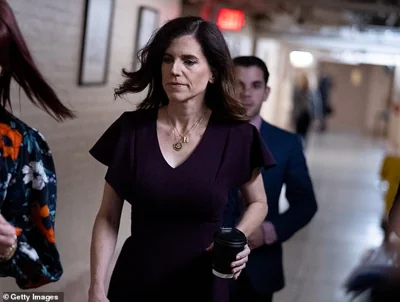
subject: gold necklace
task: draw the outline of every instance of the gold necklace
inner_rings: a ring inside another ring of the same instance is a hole
[[[192,130],[196,129],[197,127],[202,121],[205,115],[204,113],[201,118],[184,134],[183,135],[179,133],[171,118],[167,108],[166,112],[169,120],[173,128],[175,139],[176,141],[176,137],[175,135],[176,133],[179,138],[180,136],[180,139],[172,145],[173,149],[176,151],[180,151],[182,148],[184,143],[189,143],[189,138],[188,136]]]

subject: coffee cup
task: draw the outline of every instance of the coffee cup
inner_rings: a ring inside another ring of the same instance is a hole
[[[222,228],[214,234],[214,242],[212,260],[212,271],[214,275],[221,278],[228,279],[233,277],[232,267],[231,266],[232,262],[236,261],[237,254],[244,250],[247,243],[247,238],[242,232],[235,228]]]

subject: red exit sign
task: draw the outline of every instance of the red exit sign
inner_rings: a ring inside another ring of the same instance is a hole
[[[219,10],[216,25],[222,30],[238,31],[242,29],[245,24],[245,16],[243,11],[224,8],[223,8]]]

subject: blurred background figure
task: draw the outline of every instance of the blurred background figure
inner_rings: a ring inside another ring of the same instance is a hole
[[[380,178],[382,182],[384,202],[384,211],[382,219],[382,228],[384,232],[385,240],[389,240],[392,231],[388,223],[388,216],[394,202],[397,191],[398,192],[400,180],[400,155],[397,151],[396,145],[388,149],[382,161],[380,172]]]
[[[296,80],[293,97],[292,122],[296,133],[301,136],[304,145],[306,144],[308,135],[314,116],[315,109],[314,100],[315,100],[314,95],[310,88],[309,81],[307,74],[302,72],[298,76]]]
[[[394,201],[390,210],[388,218],[390,227],[396,234],[396,235],[400,237],[400,183],[399,181],[397,192]]]
[[[395,302],[399,301],[400,293],[400,241],[398,235],[400,235],[400,187],[398,182],[396,187],[398,188],[392,200],[388,215],[387,230],[393,231],[398,236],[385,236],[381,245],[375,248],[368,249],[364,255],[359,265],[354,269],[345,283],[346,290],[354,296],[352,297],[357,297],[356,301],[365,302]]]
[[[333,110],[331,102],[331,93],[333,86],[333,81],[331,76],[327,73],[323,67],[320,67],[319,71],[318,84],[318,94],[320,98],[321,114],[319,121],[320,121],[319,128],[319,132],[325,132],[327,129],[327,118],[333,114]]]
[[[60,122],[75,117],[73,112],[64,106],[54,91],[44,79],[34,62],[20,30],[14,15],[6,0],[0,0],[0,137],[0,277],[13,277],[21,289],[36,288],[48,283],[58,281],[64,273],[54,236],[57,195],[57,179],[52,154],[42,134],[13,115],[11,105],[10,89],[12,80],[16,81],[26,94],[29,100]]]

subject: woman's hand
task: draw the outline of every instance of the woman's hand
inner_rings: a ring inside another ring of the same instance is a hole
[[[250,253],[250,249],[248,245],[246,245],[243,251],[238,254],[236,258],[237,260],[231,264],[233,271],[235,281],[236,280],[237,280],[241,272],[246,266],[247,260],[248,262],[248,257]]]
[[[241,272],[246,266],[247,260],[248,262],[248,257],[251,251],[248,245],[246,244],[243,251],[237,254],[236,259],[231,265],[234,276],[234,278],[236,281]],[[211,252],[213,248],[214,244],[213,242],[206,250],[207,252]]]
[[[0,257],[10,258],[14,252],[16,247],[17,240],[16,231],[14,227],[0,214]]]

